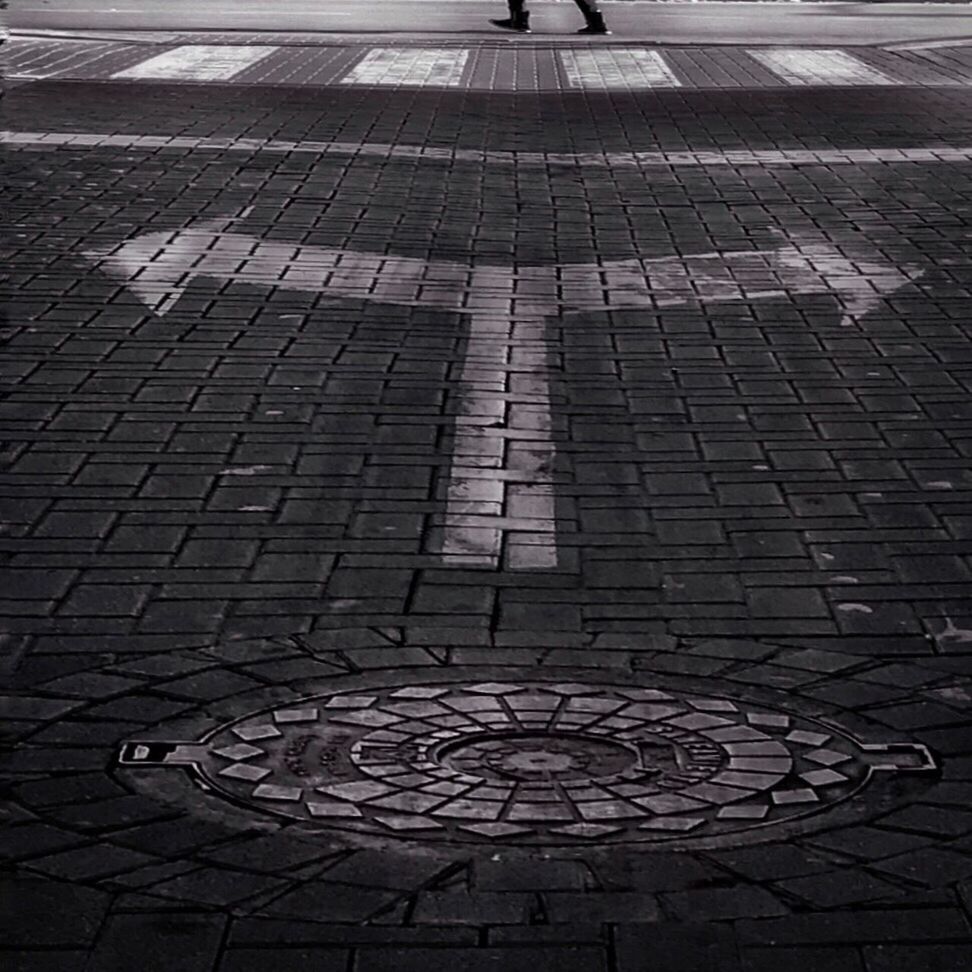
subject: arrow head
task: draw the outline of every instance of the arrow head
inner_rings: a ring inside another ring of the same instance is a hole
[[[192,265],[216,238],[217,234],[205,230],[181,229],[183,230],[151,232],[121,243],[85,251],[85,255],[96,268],[126,281],[128,289],[144,304],[160,316],[164,316],[177,302],[192,279]]]

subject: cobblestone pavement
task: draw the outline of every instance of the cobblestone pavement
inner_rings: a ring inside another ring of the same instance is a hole
[[[513,47],[499,43],[470,45],[454,40],[437,41],[434,46],[362,44],[312,45],[298,35],[189,35],[167,40],[89,40],[18,36],[8,45],[7,76],[17,80],[62,79],[168,81],[327,87],[333,85],[452,88],[483,91],[635,90],[665,88],[714,89],[838,86],[969,86],[972,82],[972,47],[888,50],[872,47],[857,49],[803,46],[653,48],[621,41],[595,47],[518,43]]]
[[[4,967],[19,970],[341,970],[562,969],[566,972],[762,972],[786,964],[797,972],[950,972],[968,967],[972,910],[972,608],[972,349],[968,333],[971,129],[965,85],[935,80],[927,61],[854,53],[896,84],[698,86],[677,72],[718,62],[712,51],[661,59],[684,84],[648,90],[569,84],[563,53],[547,51],[558,89],[478,90],[464,64],[458,85],[325,83],[253,84],[24,78],[9,91],[4,249],[10,271],[3,352],[0,633],[8,806],[1,841],[15,918],[3,923]],[[311,51],[352,71],[370,47]],[[938,51],[940,71],[965,55]]]

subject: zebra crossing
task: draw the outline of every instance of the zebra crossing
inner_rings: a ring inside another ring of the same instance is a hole
[[[460,85],[469,54],[468,50],[454,50],[379,48],[369,51],[341,80],[341,84],[449,87],[456,87]]]
[[[883,72],[866,64],[844,51],[836,50],[766,50],[752,52],[754,57],[787,83],[793,85],[832,85],[857,84],[878,85],[895,84],[895,80]]]
[[[576,87],[681,87],[682,83],[672,70],[660,52],[652,50],[618,49],[575,51],[568,49],[559,53],[570,85]]]
[[[263,46],[186,45],[157,55],[110,75],[115,79],[199,80],[204,81],[230,80],[245,68],[259,63],[277,48]]]
[[[7,77],[16,80],[54,79],[322,86],[328,85],[509,91],[690,89],[695,88],[951,86],[972,86],[972,53],[960,48],[929,58],[921,52],[893,52],[872,48],[656,48],[611,46],[593,48],[378,46],[357,45],[317,47],[258,44],[190,44],[146,45],[142,43],[90,42],[19,38],[8,44]]]

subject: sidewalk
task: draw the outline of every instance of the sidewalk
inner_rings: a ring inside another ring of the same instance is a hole
[[[518,49],[514,82],[501,81],[500,53],[464,41],[465,62],[412,59],[350,84],[352,73],[410,45],[268,42],[243,75],[151,77],[149,57],[202,43],[192,34],[153,45],[113,42],[88,61],[50,39],[12,50],[17,84],[4,99],[9,172],[3,218],[10,270],[0,407],[0,657],[9,803],[0,837],[16,917],[4,922],[0,960],[21,972],[244,972],[248,970],[716,972],[949,972],[964,969],[972,940],[972,744],[968,229],[971,140],[966,55],[839,51],[895,82],[791,83],[767,66],[759,84],[736,83],[749,50],[656,50],[678,85],[569,74],[597,45]],[[188,53],[179,65],[241,66]]]

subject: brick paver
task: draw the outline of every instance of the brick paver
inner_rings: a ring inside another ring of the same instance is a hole
[[[680,88],[701,89],[885,86],[967,86],[972,83],[972,68],[959,49],[951,50],[897,50],[793,46],[739,48],[699,47],[648,48],[621,41],[590,48],[558,48],[548,43],[519,44],[513,49],[483,43],[473,47],[454,39],[419,45],[370,46],[358,43],[310,46],[296,36],[272,45],[258,39],[238,44],[231,35],[222,40],[218,36],[136,43],[15,36],[9,50],[9,74],[15,79],[61,79],[159,81],[194,83],[266,84],[317,87],[335,84],[386,87],[458,88],[483,91],[635,90]]]
[[[319,87],[47,80],[16,86],[10,94],[5,250],[11,275],[2,352],[2,705],[11,785],[3,834],[17,916],[3,934],[16,968],[129,968],[133,947],[146,969],[960,969],[971,939],[969,334],[966,262],[970,126],[961,83],[943,82],[923,54],[861,55],[875,72],[909,82],[835,91],[764,82],[740,53],[683,52],[664,62],[683,83],[676,90],[486,88],[492,75],[475,49],[463,64],[462,85],[341,84],[367,48],[302,50],[298,74],[330,78]],[[203,790],[188,771],[118,764],[137,745],[199,746],[215,732],[235,734],[234,748]],[[361,786],[346,740],[412,761],[412,779],[381,770]],[[145,62],[138,44],[91,52],[115,73]],[[283,738],[288,787],[263,771],[264,739]],[[544,750],[539,738],[553,711],[573,725]],[[298,825],[288,808],[314,783],[314,812]],[[942,53],[935,70],[966,78],[969,60]],[[301,727],[337,710],[327,745]],[[493,726],[485,751],[448,735]],[[435,73],[417,56],[382,68]],[[571,731],[600,726],[579,755]],[[584,784],[588,766],[605,759],[612,770]],[[733,756],[710,784],[703,764]]]

